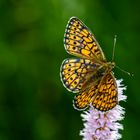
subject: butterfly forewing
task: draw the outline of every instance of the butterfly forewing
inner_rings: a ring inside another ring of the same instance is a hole
[[[97,94],[93,97],[92,104],[96,109],[103,111],[107,111],[115,107],[118,102],[118,94],[116,81],[112,73],[110,72],[111,73],[107,73],[102,79],[99,85],[98,86],[98,90]]]
[[[65,48],[67,52],[76,56],[82,57],[83,58],[94,59],[102,61],[104,61],[106,60],[102,50],[101,49],[99,45],[94,36],[89,30],[78,18],[74,17],[72,17],[69,21],[65,31],[64,40]]]

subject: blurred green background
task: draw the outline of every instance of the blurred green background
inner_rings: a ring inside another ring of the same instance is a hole
[[[127,109],[125,118],[122,122],[124,125],[124,130],[120,132],[123,134],[123,140],[131,140],[138,139],[140,135],[140,93],[139,89],[140,85],[140,47],[139,43],[140,31],[140,7],[139,9],[140,1],[124,0],[113,1],[97,0],[32,0],[0,0],[0,140],[54,140],[58,139],[65,140],[80,140],[79,131],[84,127],[80,116],[81,112],[74,110],[72,103],[73,95],[64,88],[60,80],[59,73],[61,62],[66,58],[73,57],[66,53],[63,43],[64,30],[70,17],[75,16],[79,18],[92,30],[100,44],[108,60],[111,61],[114,35],[118,34],[115,55],[115,62],[122,68],[130,72],[134,73],[134,77],[131,77],[117,69],[114,70],[116,78],[124,78],[124,83],[127,87],[127,91],[124,92],[128,97],[127,102],[120,104]]]

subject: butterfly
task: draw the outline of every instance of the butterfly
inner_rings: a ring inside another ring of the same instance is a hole
[[[72,17],[68,22],[65,32],[64,37],[64,46],[66,51],[70,54],[77,57],[65,59],[62,63],[60,70],[60,74],[61,80],[65,88],[70,91],[76,94],[73,101],[74,108],[78,110],[84,110],[88,107],[92,105],[95,108],[100,111],[106,111],[110,110],[116,106],[118,102],[118,94],[116,80],[113,74],[112,70],[115,66],[115,62],[109,62],[107,61],[103,52],[99,44],[96,40],[95,37],[82,21],[75,17]]]

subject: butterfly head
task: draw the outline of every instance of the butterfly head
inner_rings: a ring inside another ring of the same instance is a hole
[[[107,63],[109,68],[109,69],[113,69],[115,66],[116,65],[115,62],[109,62]]]

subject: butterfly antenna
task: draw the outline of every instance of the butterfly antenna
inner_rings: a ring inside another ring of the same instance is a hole
[[[114,40],[113,50],[112,57],[112,62],[114,59],[115,49],[116,45],[117,35],[115,35]],[[123,72],[129,75],[129,76],[133,76],[135,75],[129,72],[124,70],[118,66],[116,66],[118,65],[114,66]]]
[[[115,49],[116,45],[116,41],[117,35],[115,35],[114,40],[113,50],[112,55],[112,62],[114,59]]]
[[[123,72],[129,75],[130,76],[134,76],[134,74],[129,72],[122,69],[118,66],[116,66],[118,65],[114,66]]]

